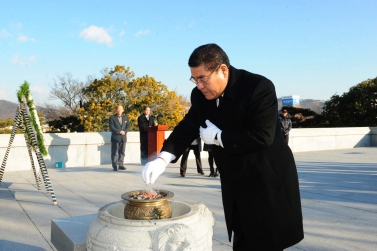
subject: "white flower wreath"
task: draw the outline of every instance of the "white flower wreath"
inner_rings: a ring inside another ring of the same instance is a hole
[[[35,131],[36,137],[40,152],[45,156],[47,155],[47,151],[44,145],[44,141],[43,136],[41,129],[39,118],[36,111],[36,106],[35,108],[34,102],[30,93],[29,84],[26,80],[20,87],[20,88],[17,92],[17,96],[20,103],[24,103],[27,110],[30,116],[30,121]],[[31,137],[30,132],[27,126],[25,126],[25,130],[29,141],[31,145],[33,145]],[[25,117],[23,119],[25,122]]]

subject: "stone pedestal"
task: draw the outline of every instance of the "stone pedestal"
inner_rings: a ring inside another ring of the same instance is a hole
[[[152,250],[156,251],[175,250],[187,250],[208,251],[212,250],[212,246],[213,226],[215,221],[213,213],[203,204],[193,204],[177,201],[170,201],[172,209],[172,217],[168,219],[154,220],[132,220],[124,219],[124,209],[127,201],[121,201],[109,204],[99,209],[98,216],[91,224],[88,231],[86,239],[86,246],[88,251],[111,250],[126,250],[141,251]]]

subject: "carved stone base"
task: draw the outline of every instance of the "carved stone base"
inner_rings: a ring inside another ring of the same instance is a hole
[[[99,209],[98,216],[91,224],[88,231],[86,241],[86,246],[88,251],[112,250],[124,250],[142,251],[149,250],[160,251],[175,250],[179,251],[188,250],[208,251],[212,250],[212,246],[213,226],[215,221],[213,213],[203,204],[193,204],[177,201],[170,201],[172,209],[172,215],[170,219],[150,220],[130,220],[124,218],[124,211],[127,201],[121,201],[109,204]]]

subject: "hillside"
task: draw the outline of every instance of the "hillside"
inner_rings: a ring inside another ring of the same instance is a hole
[[[19,104],[8,101],[4,100],[0,100],[0,119],[3,120],[10,118],[13,120],[14,120],[16,113],[18,105]],[[40,106],[36,106],[37,111],[41,111],[42,113],[44,112],[44,108]]]
[[[8,101],[4,100],[0,100],[0,119],[5,120],[9,118],[14,119],[16,114],[18,104]]]
[[[305,99],[300,99],[300,107],[302,108],[309,109],[317,113],[317,114],[321,114],[323,110],[322,109],[324,105],[325,101],[321,100]],[[278,109],[280,110],[282,106],[282,99],[280,98],[278,98]]]
[[[319,100],[305,99],[307,100],[300,100],[300,107],[303,108],[309,109],[317,113],[317,114],[321,114],[323,110],[322,109],[324,106],[325,101]]]

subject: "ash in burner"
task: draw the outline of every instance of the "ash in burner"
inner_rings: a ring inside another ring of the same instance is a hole
[[[149,191],[142,191],[137,194],[134,194],[130,195],[130,199],[143,200],[160,199],[165,197],[168,195],[162,192],[158,192],[153,189],[153,188]]]

